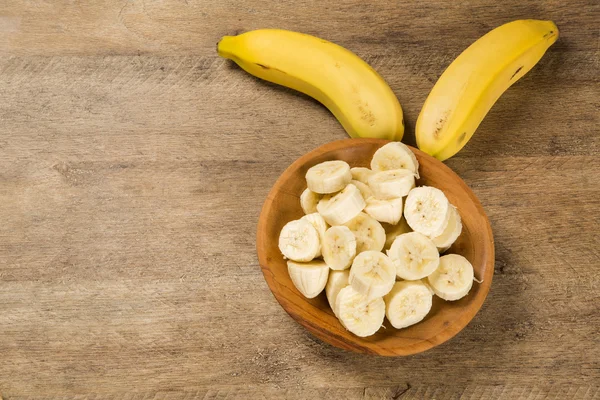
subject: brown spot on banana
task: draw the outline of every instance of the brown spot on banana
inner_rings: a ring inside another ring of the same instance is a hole
[[[435,139],[439,139],[440,135],[441,132],[446,122],[448,117],[449,111],[445,111],[435,124],[435,128],[433,132],[433,135]]]
[[[361,119],[365,121],[371,126],[373,126],[375,122],[375,118],[371,110],[370,110],[362,105],[358,105],[358,110],[360,111],[360,115]]]
[[[511,80],[522,70],[523,66],[520,66],[513,74],[510,79]]]
[[[463,132],[458,138],[457,143],[460,144],[465,140],[466,136],[466,132]]]
[[[272,70],[277,71],[283,74],[285,74],[287,73],[277,68],[271,67],[260,63],[256,63],[257,66],[263,69],[268,70]]]

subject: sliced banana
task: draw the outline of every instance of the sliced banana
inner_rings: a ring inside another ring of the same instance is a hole
[[[338,317],[343,326],[351,332],[360,337],[370,336],[378,331],[382,325],[385,315],[385,303],[381,297],[370,300],[364,295],[353,289],[351,285],[340,290],[336,298],[335,309]]]
[[[309,214],[302,217],[301,220],[305,220],[311,223],[317,231],[319,235],[320,245],[319,251],[316,256],[317,257],[321,256],[322,252],[322,248],[325,232],[327,231],[328,227],[327,223],[321,215],[315,212],[316,213]]]
[[[328,194],[340,191],[351,181],[352,177],[350,171],[350,167],[346,162],[339,160],[327,161],[316,165],[312,167],[307,171],[306,176],[307,185],[310,190],[316,193],[323,194]]]
[[[356,254],[356,250],[357,244],[355,236],[349,228],[345,226],[335,226],[328,229],[323,236],[322,245],[322,251],[323,257],[327,265],[333,270],[343,270],[349,268]]]
[[[455,254],[450,254],[440,257],[439,266],[436,271],[427,277],[428,282],[437,296],[445,300],[452,301],[460,299],[468,294],[473,284],[474,278],[474,271],[472,265],[465,257]]]
[[[419,178],[419,164],[415,155],[407,146],[400,142],[392,142],[380,147],[374,154],[371,163],[371,169],[376,172],[383,171],[401,169],[407,169],[411,171]]]
[[[348,184],[345,188],[335,195],[326,195],[320,200],[317,206],[317,210],[323,217],[327,223],[333,226],[343,224],[349,221],[358,215],[364,208],[366,204],[358,188],[352,184]]]
[[[330,271],[328,281],[325,288],[327,298],[331,308],[337,317],[337,311],[335,307],[336,301],[337,296],[341,289],[342,289],[349,285],[348,279],[349,277],[349,270],[345,270],[341,271]]]
[[[386,306],[386,315],[392,326],[398,329],[404,328],[415,324],[423,320],[430,310],[432,306],[433,294],[430,288],[421,281],[401,281],[395,283],[391,291],[384,298]]]
[[[396,238],[400,235],[405,233],[412,232],[412,230],[406,222],[405,218],[402,218],[398,224],[394,225],[386,224],[382,224],[386,233],[386,241],[384,247],[385,251],[389,249]]]
[[[368,184],[368,180],[370,176],[374,173],[371,169],[362,167],[355,167],[350,170],[351,171],[352,179],[355,180],[359,181],[365,184]]]
[[[329,273],[329,268],[325,262],[321,260],[316,260],[306,263],[300,263],[292,261],[287,262],[289,275],[296,288],[307,298],[313,298],[320,294],[327,284]]]
[[[303,191],[300,197],[300,203],[303,210],[305,214],[309,214],[317,212],[317,205],[323,196],[324,195],[313,192],[308,188]]]
[[[456,240],[460,236],[462,229],[462,224],[460,215],[458,211],[454,206],[450,205],[449,212],[449,217],[447,226],[443,233],[439,236],[432,238],[432,240],[437,247],[440,253],[442,253],[450,248],[451,246]]]
[[[388,255],[395,265],[397,277],[407,280],[419,280],[433,273],[438,267],[440,258],[437,248],[429,238],[417,232],[411,232],[400,235],[396,238],[388,251]]]
[[[427,186],[423,186],[412,189],[408,194],[404,208],[404,215],[410,227],[415,231],[423,234],[429,237],[436,237],[442,234],[448,225],[450,204],[445,195],[442,191],[436,188]]]
[[[366,201],[372,197],[374,196],[373,192],[370,187],[366,184],[360,181],[354,180],[353,179],[350,183],[356,186],[359,190],[364,200]]]
[[[378,172],[372,175],[369,179],[369,186],[378,199],[390,199],[399,198],[407,195],[415,186],[415,174],[411,170],[405,169],[397,169]]]
[[[349,282],[356,291],[368,297],[368,299],[372,299],[386,295],[392,288],[395,282],[396,274],[396,269],[394,263],[385,255],[378,251],[365,251],[356,256],[350,269]]]
[[[370,250],[377,251],[382,251],[386,238],[385,231],[380,223],[373,218],[366,214],[361,212],[354,218],[343,225],[347,226],[350,229],[356,238],[357,246],[357,254]]]
[[[300,219],[287,223],[282,229],[279,238],[279,248],[283,255],[288,259],[300,262],[305,262],[310,261],[315,258],[320,251],[320,244],[319,233],[309,221]]]
[[[403,206],[403,202],[402,198],[398,198],[389,200],[380,200],[373,197],[367,200],[364,212],[366,213],[378,221],[394,225],[398,223],[402,217]]]

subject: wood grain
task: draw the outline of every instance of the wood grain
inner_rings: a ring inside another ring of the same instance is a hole
[[[590,0],[529,2],[461,1],[265,1],[167,0],[81,1],[5,0],[0,3],[0,360],[0,395],[5,400],[19,399],[344,398],[596,399],[600,397],[600,252],[600,80],[600,3]],[[421,354],[399,360],[351,354],[313,338],[281,309],[264,282],[255,251],[256,226],[262,203],[279,175],[297,158],[322,144],[346,137],[342,129],[321,105],[290,91],[256,80],[214,54],[219,36],[262,27],[278,27],[312,33],[347,47],[371,63],[388,81],[401,102],[407,123],[406,143],[414,144],[414,123],[425,98],[442,70],[470,43],[497,25],[516,18],[546,18],[556,21],[562,36],[533,70],[503,95],[463,151],[446,162],[475,192],[491,221],[496,247],[494,284],[483,306],[468,327],[450,341]]]
[[[259,262],[265,278],[273,294],[288,314],[320,339],[340,348],[361,353],[388,356],[402,356],[415,354],[429,349],[450,339],[468,324],[480,308],[490,288],[494,271],[494,245],[490,224],[480,203],[468,186],[450,169],[439,161],[415,148],[411,148],[418,160],[420,177],[416,184],[436,187],[443,191],[451,203],[460,211],[463,228],[461,234],[447,253],[459,254],[468,259],[473,266],[476,279],[482,283],[475,285],[466,297],[456,302],[445,302],[436,297],[431,310],[425,319],[418,324],[401,330],[394,329],[387,321],[377,333],[365,338],[357,337],[346,330],[337,319],[330,307],[324,292],[312,299],[306,299],[294,286],[289,276],[286,263],[278,247],[279,237],[282,228],[287,222],[300,218],[303,214],[300,204],[300,195],[306,188],[306,172],[313,166],[326,161],[343,160],[353,167],[369,167],[374,152],[389,141],[378,139],[345,139],[325,144],[302,156],[283,172],[269,193],[260,214],[257,231],[257,250]]]

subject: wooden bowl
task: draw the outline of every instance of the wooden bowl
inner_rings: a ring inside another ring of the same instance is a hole
[[[373,153],[389,141],[377,139],[345,139],[326,144],[299,158],[280,176],[265,201],[259,220],[257,234],[257,249],[260,266],[267,282],[275,297],[288,314],[317,337],[330,344],[350,351],[388,356],[410,355],[427,350],[451,338],[468,324],[483,304],[491,285],[494,268],[494,246],[491,228],[487,217],[479,201],[462,179],[443,163],[416,149],[412,148],[420,164],[420,179],[416,184],[433,186],[443,190],[450,202],[457,207],[462,218],[463,228],[461,235],[448,252],[463,255],[473,264],[476,279],[484,281],[480,284],[475,282],[469,294],[458,301],[446,302],[435,296],[432,309],[422,322],[400,330],[393,328],[386,319],[383,328],[373,335],[365,338],[357,337],[342,326],[330,308],[324,292],[313,299],[306,299],[294,286],[288,274],[286,262],[278,248],[278,239],[281,229],[287,222],[300,218],[303,214],[299,201],[300,194],[306,187],[305,174],[310,167],[325,161],[339,159],[347,162],[353,167],[369,167]]]

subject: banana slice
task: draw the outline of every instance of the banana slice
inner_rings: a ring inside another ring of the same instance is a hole
[[[349,268],[356,254],[356,250],[357,244],[355,236],[349,228],[345,226],[335,226],[328,229],[323,236],[322,245],[322,251],[323,257],[327,265],[333,270],[343,270]]]
[[[366,201],[372,197],[374,196],[373,192],[370,187],[366,184],[360,181],[354,180],[353,179],[350,183],[356,186],[359,190],[364,200]]]
[[[315,257],[320,257],[322,253],[322,249],[325,232],[327,231],[328,227],[327,223],[321,215],[315,212],[316,213],[309,214],[302,217],[301,220],[305,220],[311,223],[317,231],[319,235],[320,246],[319,247],[319,251]]]
[[[407,280],[419,280],[433,273],[438,267],[440,259],[437,248],[429,238],[417,232],[411,232],[400,235],[396,238],[387,254],[395,264],[397,277]]]
[[[365,210],[363,211],[378,221],[394,225],[398,223],[402,217],[403,205],[402,198],[398,198],[389,200],[381,200],[374,198],[369,198],[366,202]]]
[[[329,267],[321,260],[315,260],[307,263],[300,263],[292,261],[287,262],[289,275],[296,288],[307,298],[313,298],[320,294],[327,284],[329,273]]]
[[[355,167],[350,170],[351,171],[352,179],[355,180],[359,181],[365,184],[368,184],[368,180],[370,176],[374,174],[374,173],[371,169],[362,167]]]
[[[415,231],[430,237],[436,237],[442,234],[448,225],[449,213],[450,205],[444,193],[435,187],[423,186],[412,189],[405,200],[404,215],[410,227]]]
[[[313,192],[308,188],[303,191],[300,197],[300,203],[303,210],[305,214],[309,214],[317,212],[317,205],[323,196],[323,195]]]
[[[306,176],[307,185],[310,190],[316,193],[323,194],[328,194],[340,191],[351,181],[352,177],[350,171],[350,167],[346,162],[339,160],[327,161],[314,166],[307,171]]]
[[[317,210],[323,217],[328,224],[332,225],[340,225],[349,221],[360,213],[365,208],[365,202],[358,188],[352,184],[348,184],[342,191],[334,195],[326,195],[320,200],[317,206]]]
[[[385,303],[381,297],[370,300],[366,296],[361,294],[352,288],[352,286],[348,286],[340,290],[336,298],[335,308],[338,317],[343,326],[352,333],[360,337],[364,337],[369,336],[377,332],[382,325],[385,315]]]
[[[384,247],[385,251],[389,249],[396,238],[397,237],[402,234],[412,232],[412,229],[409,227],[404,218],[402,218],[398,224],[394,225],[386,224],[382,224],[386,233],[386,241]]]
[[[327,298],[331,308],[337,317],[337,311],[335,307],[337,295],[339,294],[340,290],[344,288],[349,285],[348,281],[349,275],[349,270],[345,270],[341,271],[330,271],[328,281],[325,288]]]
[[[400,169],[407,169],[411,171],[419,178],[419,164],[415,155],[407,146],[400,142],[392,142],[383,146],[374,153],[371,163],[371,169],[376,172]]]
[[[432,238],[433,243],[436,245],[440,253],[442,253],[450,248],[451,246],[456,240],[460,236],[462,229],[462,224],[460,215],[458,211],[454,206],[450,205],[449,211],[449,215],[448,224],[442,235]]]
[[[379,199],[390,199],[399,198],[407,195],[415,186],[415,175],[411,170],[405,169],[397,169],[378,172],[373,175],[369,178],[369,185],[375,195]]]
[[[396,274],[396,269],[394,263],[384,254],[378,251],[365,251],[356,256],[350,269],[349,282],[356,291],[364,295],[369,299],[373,299],[378,297],[382,297],[390,292],[395,282]]]
[[[472,265],[465,257],[455,254],[450,254],[440,257],[439,266],[436,271],[431,274],[427,279],[430,285],[437,296],[445,300],[452,301],[460,299],[468,294],[473,284],[474,278],[474,273]]]
[[[288,259],[300,262],[305,262],[310,261],[315,258],[320,251],[320,243],[319,234],[312,224],[305,220],[301,219],[289,222],[282,228],[279,238],[279,248],[283,255]]]
[[[356,238],[357,246],[357,254],[370,250],[377,251],[381,251],[385,243],[386,236],[385,231],[379,222],[365,213],[360,213],[354,218],[343,225],[347,226],[350,229]]]
[[[384,299],[386,306],[386,315],[392,326],[398,329],[404,328],[422,321],[429,312],[432,306],[433,294],[430,288],[421,281],[402,281],[395,283],[391,291],[386,295]]]

